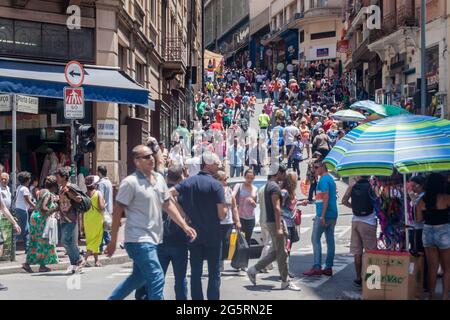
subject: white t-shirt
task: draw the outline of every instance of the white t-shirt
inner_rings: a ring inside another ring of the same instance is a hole
[[[190,178],[191,177],[197,175],[200,171],[201,164],[201,160],[200,157],[196,156],[198,157],[193,157],[186,160],[185,163],[188,169]]]
[[[259,73],[256,77],[256,81],[259,83],[262,83],[263,82],[263,78],[265,78],[261,75]]]
[[[219,223],[222,225],[233,224],[232,209],[232,201],[233,191],[229,187],[225,189],[225,194],[224,192],[227,209],[227,216]]]
[[[374,211],[373,213],[367,216],[361,217],[353,215],[352,222],[360,222],[365,223],[371,225],[377,225],[377,219],[376,214]]]
[[[293,126],[287,126],[284,131],[286,134],[286,145],[293,145],[296,140],[296,137],[300,134],[300,130],[297,127]]]
[[[27,187],[20,185],[17,190],[17,196],[15,204],[15,208],[27,211],[30,207],[30,205],[26,202],[25,197],[26,196],[31,196],[31,194],[28,188],[29,187]]]
[[[0,186],[0,198],[5,206],[9,209],[11,208],[11,193],[9,188],[7,185],[6,187]]]

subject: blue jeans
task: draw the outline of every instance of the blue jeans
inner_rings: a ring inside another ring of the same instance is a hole
[[[146,284],[147,286],[147,296],[149,300],[163,300],[164,278],[164,274],[157,255],[157,245],[150,243],[125,243],[125,248],[129,256],[133,261],[133,267],[132,274],[116,288],[108,299],[109,300],[122,300],[127,297],[130,293]]]
[[[18,240],[22,240],[24,245],[25,252],[27,252],[28,247],[29,243],[29,219],[28,212],[24,210],[20,209],[16,209],[15,214],[18,220],[18,223],[21,229],[21,233],[16,236],[16,241]]]
[[[186,278],[188,258],[188,250],[186,245],[174,246],[159,245],[158,250],[158,257],[162,268],[165,275],[171,261],[175,278],[175,283],[174,288],[175,292],[176,300],[187,300],[188,289],[187,286],[187,278]]]
[[[65,223],[61,225],[61,243],[66,250],[69,258],[71,265],[76,265],[80,260],[80,255],[78,246],[76,242],[77,236],[75,233],[77,232],[76,223]]]
[[[243,171],[244,167],[242,166],[243,167],[238,167],[230,165],[230,176],[231,178],[235,176],[236,174],[236,177],[241,177],[243,175]]]
[[[206,258],[208,266],[208,279],[207,296],[208,300],[220,300],[220,289],[221,281],[220,277],[221,245],[221,241],[216,244],[212,244],[211,246],[199,245],[192,246],[189,248],[190,254],[191,278],[191,292],[192,300],[204,300],[204,298],[201,279],[203,271],[203,262]]]
[[[103,236],[102,243],[100,245],[100,251],[102,254],[104,246],[109,244],[109,243],[111,240],[110,231],[104,230],[103,232]]]
[[[313,247],[314,257],[314,264],[313,268],[318,269],[322,269],[322,252],[321,239],[323,232],[325,234],[327,245],[326,268],[332,268],[335,254],[335,244],[334,231],[336,223],[335,219],[326,220],[326,225],[324,228],[320,223],[320,219],[316,217],[314,220],[312,235],[311,239]]]

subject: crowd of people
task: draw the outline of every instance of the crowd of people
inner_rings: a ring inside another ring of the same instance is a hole
[[[191,269],[190,287],[191,299],[204,300],[201,280],[204,260],[208,262],[208,283],[206,297],[213,300],[220,299],[221,277],[229,251],[232,229],[242,232],[249,244],[257,222],[261,225],[264,247],[259,262],[245,270],[251,282],[256,285],[258,273],[270,272],[276,260],[281,279],[281,289],[299,291],[299,287],[290,279],[289,260],[292,245],[300,240],[297,227],[301,206],[315,205],[316,212],[311,238],[314,260],[310,269],[304,272],[305,276],[332,276],[335,252],[335,228],[338,217],[336,178],[331,175],[323,161],[332,148],[356,124],[333,121],[333,114],[348,104],[348,92],[336,78],[328,79],[313,73],[300,78],[288,73],[271,74],[263,70],[238,70],[226,68],[222,78],[208,81],[203,91],[198,93],[195,100],[195,118],[192,125],[183,119],[170,138],[171,145],[167,148],[164,142],[149,137],[144,145],[133,148],[132,158],[136,171],[120,182],[116,198],[105,166],[98,167],[97,174],[85,178],[85,189],[69,182],[69,171],[64,168],[45,178],[43,185],[35,184],[30,191],[31,174],[24,172],[18,174],[19,184],[13,206],[7,174],[1,173],[0,193],[0,210],[13,225],[18,239],[23,242],[27,258],[22,268],[28,272],[33,272],[31,265],[39,265],[39,272],[50,272],[49,266],[58,262],[56,246],[62,244],[72,264],[67,273],[74,273],[89,265],[87,259],[94,256],[94,266],[100,267],[99,254],[113,255],[119,242],[118,231],[126,217],[124,247],[133,262],[133,272],[109,295],[111,300],[123,299],[134,292],[136,299],[163,299],[166,271],[172,262],[175,279],[174,288],[176,299],[188,300],[187,267]],[[433,297],[439,263],[444,269],[444,291],[450,289],[449,238],[448,222],[444,217],[450,206],[438,178],[432,175],[428,184],[420,180],[414,197],[418,223],[424,221],[423,244],[428,263],[428,286]],[[355,257],[355,285],[360,287],[362,282],[362,253],[376,248],[376,217],[373,207],[367,206],[372,198],[369,177],[361,177],[352,182],[342,201],[353,212],[351,246],[351,252]],[[82,229],[86,239],[86,253],[82,257],[78,243],[78,228]],[[309,188],[307,200],[299,201],[296,195],[301,183]],[[259,190],[254,184],[255,176],[267,176],[267,182]],[[322,268],[322,238],[325,234],[327,248],[325,268]],[[228,179],[242,176],[242,182],[231,188]],[[302,173],[299,164],[308,160],[307,171]],[[263,106],[259,114],[256,99],[261,99]],[[257,121],[258,129],[250,127],[251,121]],[[260,215],[257,221],[255,211],[259,204]],[[435,212],[443,213],[437,219]],[[9,211],[13,207],[15,218]]]

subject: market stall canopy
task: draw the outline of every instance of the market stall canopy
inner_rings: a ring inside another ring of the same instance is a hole
[[[5,93],[23,94],[33,96],[59,99],[63,99],[63,88],[69,86],[66,82],[64,75],[65,65],[5,59],[0,59],[0,92]],[[116,68],[89,66],[84,66],[85,76],[83,87],[86,101],[118,103],[123,104],[134,104],[149,108],[154,110],[154,101],[152,101],[149,91],[138,84],[124,73]]]
[[[215,62],[215,70],[218,70],[224,58],[224,56],[220,54],[207,50],[205,50],[204,55],[204,66],[207,70],[210,63],[210,62],[213,63]]]
[[[395,167],[402,174],[417,172],[438,171],[450,170],[450,121],[433,117],[409,115],[400,115],[393,117],[386,118],[364,124],[354,129],[336,144],[324,161],[331,170],[335,170],[342,176],[357,176],[364,175],[391,176]]]
[[[398,106],[390,105],[381,105],[369,100],[361,101],[357,102],[350,106],[351,109],[357,109],[369,112],[369,113],[377,115],[379,117],[388,117],[395,116],[403,114],[409,114],[408,111]],[[371,118],[374,120],[376,119]]]
[[[356,122],[362,121],[366,119],[364,115],[359,112],[352,110],[340,110],[331,116],[331,118],[332,118],[339,121]]]

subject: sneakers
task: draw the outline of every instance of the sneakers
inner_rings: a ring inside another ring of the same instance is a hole
[[[323,275],[331,277],[333,275],[333,271],[332,268],[329,268],[322,270],[322,273]]]
[[[73,265],[70,265],[65,272],[65,274],[75,274],[75,269]]]
[[[322,271],[321,269],[317,269],[313,268],[303,273],[303,275],[308,276],[320,276],[322,275]]]
[[[301,289],[291,281],[287,281],[289,282],[282,282],[281,285],[281,290],[288,290],[297,291],[301,291]]]
[[[0,291],[7,291],[8,289],[9,288],[4,285],[0,283]]]
[[[249,279],[252,283],[254,285],[256,285],[256,275],[258,271],[253,267],[251,267],[247,270],[247,274]]]

